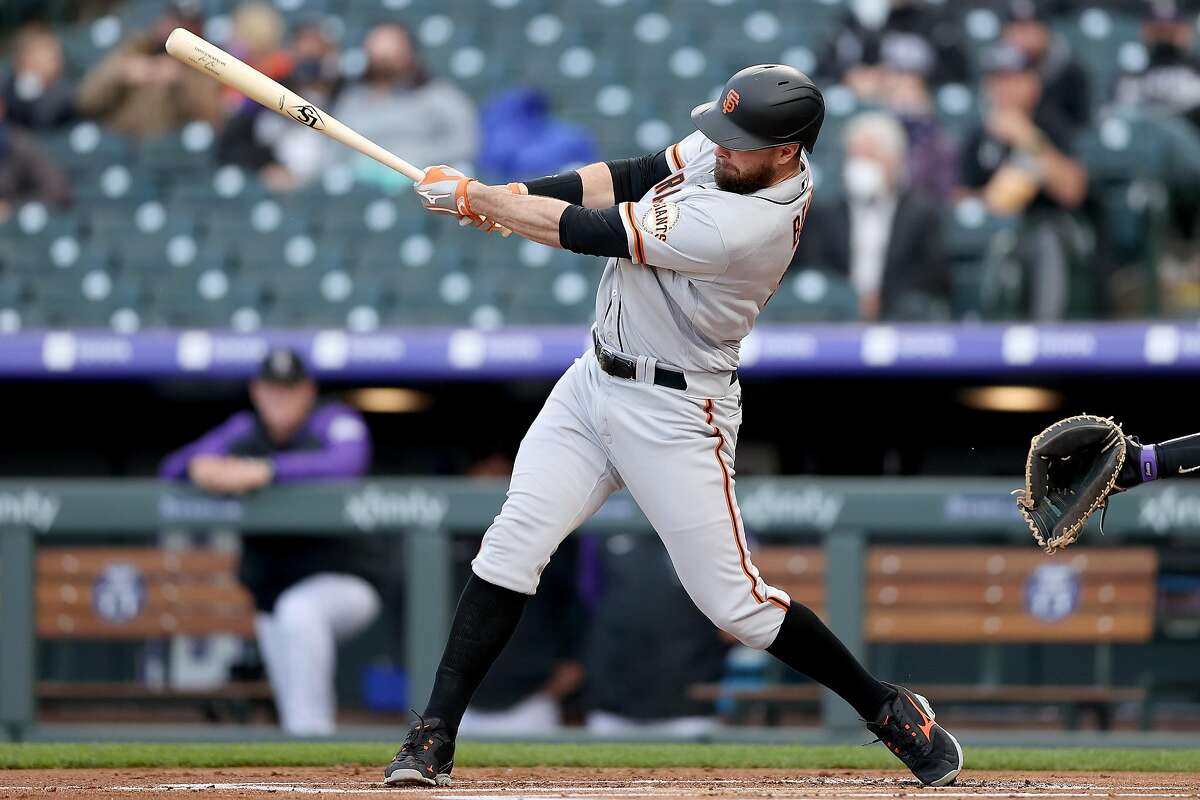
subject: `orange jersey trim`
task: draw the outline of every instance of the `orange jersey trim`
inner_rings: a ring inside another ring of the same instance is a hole
[[[676,172],[682,168],[683,170],[684,164],[678,153],[678,142],[670,146],[667,150],[668,159]]]
[[[634,215],[634,205],[631,201],[623,204],[626,218],[634,238],[634,244],[631,252],[631,256],[634,263],[645,264],[644,245],[643,240]]]
[[[713,452],[723,475],[723,482],[726,504],[742,571],[750,583],[751,593],[757,603],[770,602],[787,612],[789,606],[778,598],[769,597],[765,598],[757,591],[757,581],[750,571],[748,556],[742,542],[741,531],[738,524],[731,484],[731,478],[721,456],[721,450],[725,442],[723,434],[717,426],[713,424],[714,406],[712,399],[708,399],[705,404],[706,422],[711,428],[718,441]]]

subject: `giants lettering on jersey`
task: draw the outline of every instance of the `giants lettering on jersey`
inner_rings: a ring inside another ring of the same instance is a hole
[[[675,226],[679,219],[680,213],[678,204],[668,201],[656,200],[642,217],[640,221],[641,227],[648,233],[661,241],[666,241],[668,232]]]

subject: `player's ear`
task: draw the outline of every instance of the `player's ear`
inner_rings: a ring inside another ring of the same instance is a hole
[[[789,164],[799,157],[800,144],[790,143],[779,147],[777,154],[777,164],[781,166]]]

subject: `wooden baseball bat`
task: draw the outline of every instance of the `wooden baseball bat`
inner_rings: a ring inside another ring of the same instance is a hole
[[[173,58],[239,92],[265,107],[274,111],[354,149],[417,182],[423,178],[424,171],[375,143],[277,82],[202,38],[182,28],[176,28],[167,39],[166,50]],[[501,229],[506,237],[510,232],[506,229]]]

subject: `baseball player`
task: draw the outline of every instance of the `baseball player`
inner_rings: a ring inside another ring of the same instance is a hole
[[[963,764],[960,747],[939,725],[925,698],[872,677],[812,611],[765,582],[751,560],[734,491],[734,454],[742,413],[738,366],[739,346],[782,279],[799,239],[814,191],[808,159],[825,116],[822,95],[810,79],[790,66],[759,65],[735,73],[717,99],[691,112],[697,131],[655,155],[588,165],[576,171],[503,187],[486,186],[446,167],[430,167],[414,189],[430,212],[450,214],[484,228],[497,224],[535,242],[608,259],[599,286],[592,346],[563,374],[520,445],[506,502],[485,536],[459,602],[428,706],[385,772],[386,784],[450,784],[457,727],[471,696],[510,635],[558,544],[619,488],[628,488],[662,540],[686,592],[709,619],[747,645],[766,651],[841,695],[925,785],[953,782]]]

